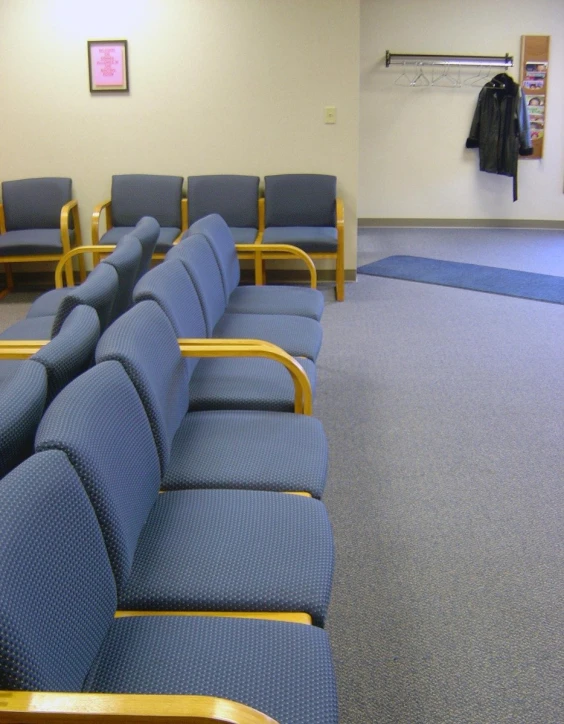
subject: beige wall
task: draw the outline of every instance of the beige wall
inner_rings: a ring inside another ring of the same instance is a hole
[[[361,0],[361,29],[359,218],[511,219],[564,220],[564,0],[399,0]],[[520,43],[522,34],[551,35],[549,90],[544,159],[519,162],[519,201],[512,203],[512,179],[479,172],[477,151],[464,148],[480,88],[411,88],[394,85],[401,71],[384,67],[385,52],[414,53],[514,55],[517,65],[510,71],[515,79],[519,79]]]
[[[1,109],[0,176],[3,180],[44,175],[67,175],[73,178],[86,243],[89,239],[89,218],[94,205],[108,197],[112,173],[161,173],[165,174],[242,173],[261,175],[289,172],[335,173],[346,207],[346,265],[349,270],[356,267],[356,224],[358,145],[359,45],[359,0],[97,0],[0,0],[0,61]],[[129,42],[130,94],[91,95],[88,86],[86,40],[124,38]],[[325,105],[337,106],[337,125],[324,125],[323,110]]]

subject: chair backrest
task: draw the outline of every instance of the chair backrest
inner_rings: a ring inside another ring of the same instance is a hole
[[[0,391],[2,402],[0,409],[0,479],[33,452],[33,443],[36,430],[43,414],[47,398],[48,381],[45,367],[38,362],[30,359],[21,362],[13,376],[1,386]]]
[[[258,228],[259,177],[243,175],[200,175],[187,177],[187,190],[189,221],[190,225],[199,219],[213,213],[220,214],[225,220],[228,226],[244,228]]]
[[[329,227],[336,226],[336,186],[337,180],[335,176],[319,174],[283,174],[265,176],[265,227],[280,226],[306,226]]]
[[[47,405],[72,380],[93,364],[95,350],[100,334],[100,323],[95,308],[85,305],[79,305],[73,309],[64,321],[58,333],[50,341],[30,358],[40,363],[46,368],[48,382]]]
[[[139,266],[138,275],[138,279],[148,271],[151,265],[152,257],[156,247],[160,231],[159,223],[153,217],[143,216],[139,221],[131,233],[138,239],[142,247],[142,258]]]
[[[31,229],[60,229],[61,208],[72,199],[72,180],[69,178],[45,177],[2,182],[2,199],[4,207],[6,230],[11,231]]]
[[[185,267],[196,289],[206,322],[207,337],[212,336],[214,327],[224,314],[226,306],[226,299],[223,281],[217,259],[206,238],[198,234],[194,234],[185,237],[167,253],[165,261],[180,260]]]
[[[66,318],[75,307],[81,304],[85,304],[94,308],[98,314],[101,332],[111,323],[111,314],[113,305],[118,289],[119,280],[116,270],[109,264],[99,264],[89,274],[85,281],[77,287],[73,287],[69,293],[62,299],[54,319],[52,330],[52,337],[57,334]]]
[[[115,359],[122,364],[139,394],[150,422],[159,455],[162,476],[168,465],[173,438],[188,409],[189,403],[189,372],[179,350],[176,334],[166,314],[156,302],[148,300],[140,302],[109,327],[101,338],[96,350],[96,363]]]
[[[183,263],[179,260],[168,260],[153,268],[139,281],[134,290],[133,297],[135,304],[147,300],[151,300],[157,303],[164,312],[172,325],[176,337],[201,339],[207,337],[205,318],[197,292],[191,279]],[[190,374],[198,362],[198,358],[187,358],[185,362]]]
[[[226,303],[228,303],[230,295],[240,282],[240,265],[233,236],[225,220],[219,214],[211,214],[200,219],[189,228],[188,236],[199,234],[205,237],[212,249],[219,267],[224,287]]]
[[[54,450],[33,455],[0,481],[0,689],[15,690],[80,692],[93,661],[112,622],[117,602],[115,584],[104,541],[95,513],[76,472],[63,452]]]
[[[158,495],[161,480],[159,459],[150,425],[142,403],[129,377],[118,361],[108,361],[94,366],[64,388],[47,409],[38,427],[35,444],[37,452],[52,449],[59,449],[65,452],[80,478],[90,498],[104,535],[118,590],[124,585],[129,575],[140,532]]]
[[[116,270],[118,277],[118,288],[116,292],[110,314],[110,320],[113,321],[130,308],[132,304],[132,293],[139,276],[139,269],[142,258],[142,248],[137,236],[128,233],[117,241],[114,251],[102,260],[102,263],[111,265]]]
[[[112,221],[114,226],[135,226],[140,219],[145,216],[150,216],[155,218],[161,227],[170,227],[181,228],[181,205],[183,178],[178,176],[142,174],[128,174],[126,175],[113,175],[112,180],[111,198],[112,208]]]

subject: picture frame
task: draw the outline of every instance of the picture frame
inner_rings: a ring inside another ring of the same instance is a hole
[[[128,59],[128,45],[127,40],[91,40],[87,41],[89,80],[90,93],[105,92],[129,92]]]

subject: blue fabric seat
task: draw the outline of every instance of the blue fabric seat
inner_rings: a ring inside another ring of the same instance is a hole
[[[94,511],[73,466],[61,450],[36,453],[3,479],[0,488],[0,689],[25,691],[160,694],[188,694],[219,697],[241,702],[274,718],[281,724],[338,724],[335,680],[328,637],[320,628],[300,624],[231,618],[181,617],[177,616],[115,618],[116,590],[105,542]],[[190,699],[186,699],[186,715],[190,714]],[[154,715],[165,714],[153,704]]]
[[[115,244],[121,236],[133,232],[136,225],[142,217],[149,216],[155,218],[161,228],[156,244],[155,253],[165,253],[186,226],[182,218],[182,193],[183,177],[148,174],[124,174],[112,176],[111,199],[99,205],[93,214],[93,244]],[[106,233],[100,236],[99,229],[99,221],[102,211],[106,211]]]
[[[35,433],[43,413],[47,400],[48,386],[47,371],[41,363],[31,359],[18,362],[9,379],[0,383],[0,392],[2,403],[0,410],[0,479],[13,468],[32,453]]]
[[[290,412],[294,410],[294,385],[288,372],[278,363],[269,359],[249,358],[206,358],[199,360],[186,360],[186,365],[192,373],[189,390],[191,410],[242,410],[246,409]],[[169,319],[178,338],[207,338],[206,323],[197,292],[183,263],[178,259],[168,261],[154,268],[139,281],[134,290],[134,302],[149,300],[156,301]],[[313,394],[315,391],[315,365],[310,359],[299,359],[300,363],[309,378]]]
[[[121,363],[135,386],[151,424],[160,459],[163,490],[199,488],[222,488],[285,491],[305,491],[318,498],[322,496],[327,474],[327,442],[321,423],[311,416],[268,411],[204,411],[187,413],[189,405],[189,372],[183,362],[174,331],[166,315],[155,301],[143,301],[136,305],[105,332],[96,349],[96,362],[114,359]]]
[[[219,214],[225,221],[237,243],[254,243],[258,236],[259,224],[258,212],[259,192],[259,176],[231,175],[225,175],[208,175],[188,176],[187,183],[188,218],[190,226],[202,218],[210,214]]]
[[[167,255],[167,260],[178,259],[183,263],[196,289],[203,309],[206,322],[207,336],[217,338],[261,339],[277,345],[293,356],[307,358],[315,361],[321,348],[322,336],[321,325],[315,320],[301,316],[248,314],[225,314],[226,300],[222,277],[217,259],[207,239],[201,235],[189,235],[181,240]]]
[[[320,290],[297,286],[240,286],[240,266],[235,244],[240,242],[219,214],[212,214],[198,220],[189,228],[188,235],[199,234],[204,236],[212,248],[219,266],[225,293],[227,313],[263,314],[280,314],[304,316],[320,321],[324,306],[324,298]]]
[[[76,244],[81,245],[81,236],[77,202],[72,199],[72,180],[68,178],[46,177],[2,182],[2,204],[0,204],[0,263],[4,263],[7,279],[7,291],[14,289],[11,268],[11,263],[57,261]],[[66,267],[67,283],[72,286],[72,268],[70,264]]]
[[[136,389],[119,361],[107,361],[97,365],[69,384],[51,404],[42,419],[36,435],[36,452],[58,448],[66,453],[82,481],[94,507],[105,538],[118,589],[119,607],[126,610],[267,611],[298,611],[308,613],[316,624],[323,625],[329,601],[333,566],[332,532],[324,505],[312,498],[259,491],[233,490],[182,490],[158,494],[161,482],[160,463],[151,427]]]
[[[82,304],[93,307],[96,311],[100,322],[101,332],[112,322],[112,310],[119,286],[119,276],[111,264],[100,264],[92,270],[85,281],[77,287],[71,287],[68,292],[60,301],[55,315],[33,316],[16,322],[7,329],[0,333],[0,340],[43,340],[50,339],[58,333],[65,320],[75,307]]]
[[[300,248],[314,258],[331,258],[335,260],[336,268],[336,294],[338,302],[344,300],[344,218],[342,201],[337,198],[337,180],[335,176],[320,174],[281,174],[265,176],[265,192],[264,196],[265,216],[265,225],[262,242],[273,244],[291,244]]]

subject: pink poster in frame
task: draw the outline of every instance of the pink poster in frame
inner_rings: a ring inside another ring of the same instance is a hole
[[[127,40],[97,40],[95,41],[87,41],[88,49],[88,57],[90,92],[129,91],[128,69]]]

